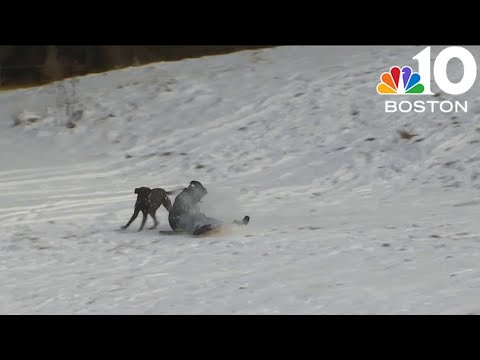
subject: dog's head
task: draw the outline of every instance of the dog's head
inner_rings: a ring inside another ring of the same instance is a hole
[[[148,196],[149,193],[150,195],[151,189],[147,187],[138,187],[140,188],[135,188],[135,189],[134,193],[140,196]]]

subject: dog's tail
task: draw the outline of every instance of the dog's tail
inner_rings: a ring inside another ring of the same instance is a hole
[[[182,190],[183,190],[183,188],[179,188],[177,189],[172,190],[168,191],[165,191],[165,197],[163,203],[164,207],[166,208],[169,213],[172,207],[172,203],[169,197],[167,196],[172,195]]]
[[[172,195],[184,189],[183,187],[180,188],[168,191],[166,191],[167,196],[168,195]]]

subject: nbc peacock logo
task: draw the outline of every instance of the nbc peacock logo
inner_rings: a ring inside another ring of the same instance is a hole
[[[425,89],[424,85],[420,83],[422,77],[417,72],[413,72],[411,67],[407,66],[402,67],[394,66],[389,71],[382,74],[380,78],[381,82],[377,86],[377,92],[382,95],[390,95],[397,94],[395,95],[412,94],[419,94],[423,93]]]
[[[418,53],[411,59],[418,61],[418,72],[414,72],[410,66],[392,66],[389,71],[382,73],[376,87],[377,93],[381,95],[403,95],[402,100],[397,101],[392,99],[385,101],[385,112],[400,112],[404,113],[415,112],[422,113],[426,111],[447,113],[456,112],[467,112],[468,106],[468,101],[441,99],[434,99],[443,93],[444,96],[459,96],[470,90],[475,82],[477,74],[477,66],[476,61],[471,52],[463,47],[455,46],[444,48],[434,59],[432,69],[431,62],[431,47],[429,46]],[[462,69],[464,74],[459,81],[453,82],[449,79],[447,71],[450,61],[456,57],[462,64],[462,68],[457,68],[459,74]],[[422,95],[421,99],[430,99],[424,101],[420,100],[412,101],[407,100],[405,95]],[[436,95],[432,91],[431,85],[433,78],[440,91]]]

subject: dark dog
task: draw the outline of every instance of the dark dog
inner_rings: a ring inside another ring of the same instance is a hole
[[[157,227],[158,223],[156,216],[156,212],[158,208],[162,205],[166,208],[167,211],[170,211],[172,204],[168,196],[174,192],[168,192],[161,188],[157,188],[151,189],[147,187],[141,187],[135,189],[135,194],[137,194],[137,200],[135,204],[135,208],[132,216],[126,225],[122,226],[122,229],[127,229],[130,225],[137,217],[140,211],[142,212],[143,216],[141,226],[138,231],[141,231],[143,228],[147,219],[147,215],[149,214],[155,222],[154,226],[149,229],[153,229]]]

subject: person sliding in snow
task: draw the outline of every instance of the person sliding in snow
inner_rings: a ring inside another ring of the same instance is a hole
[[[208,217],[200,211],[198,204],[200,201],[208,192],[204,186],[199,181],[192,180],[187,188],[183,189],[181,193],[176,197],[173,205],[169,213],[169,221],[171,228],[175,231],[182,231],[190,233],[194,235],[199,235],[219,227],[223,225],[223,221]],[[234,223],[247,225],[249,217],[245,216],[242,222],[235,221]]]

